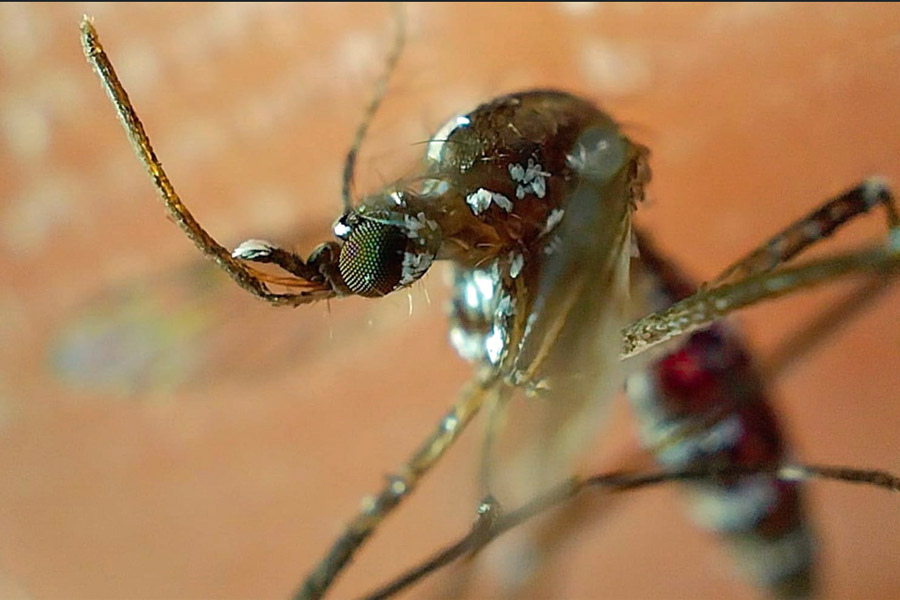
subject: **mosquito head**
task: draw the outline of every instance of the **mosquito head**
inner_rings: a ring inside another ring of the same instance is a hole
[[[424,213],[411,214],[387,209],[370,209],[364,204],[341,217],[333,227],[334,234],[343,241],[338,259],[338,268],[341,278],[348,289],[354,294],[366,297],[380,297],[411,284],[426,272],[436,257],[440,242],[439,229],[437,223],[427,218]]]

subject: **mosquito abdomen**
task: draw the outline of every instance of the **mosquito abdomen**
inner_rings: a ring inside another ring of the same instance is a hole
[[[738,334],[722,323],[694,333],[676,348],[627,379],[627,391],[640,425],[642,442],[666,469],[745,467],[749,469],[774,467],[783,462],[788,454],[786,441],[770,402],[765,384]],[[814,539],[803,509],[801,484],[776,480],[766,474],[685,484],[695,522],[723,537],[752,582],[766,588],[774,597],[801,598],[813,594]],[[675,302],[690,292],[693,286],[673,265],[660,257],[645,239],[640,242],[641,261],[635,276],[652,279],[657,301]]]

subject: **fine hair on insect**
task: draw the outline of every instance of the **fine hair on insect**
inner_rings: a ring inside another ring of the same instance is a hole
[[[718,321],[736,310],[851,275],[862,282],[851,305],[883,288],[900,271],[900,218],[888,184],[871,177],[826,202],[727,267],[698,291],[630,221],[650,179],[649,149],[627,138],[615,121],[589,101],[558,90],[529,90],[499,97],[449,121],[429,140],[422,174],[388,184],[371,195],[354,196],[353,179],[357,154],[401,53],[404,36],[401,17],[393,49],[347,155],[343,176],[343,211],[333,226],[334,240],[322,244],[305,258],[265,240],[250,239],[230,250],[218,243],[194,218],[169,181],[88,17],[80,25],[85,55],[101,79],[137,155],[179,228],[242,288],[275,306],[294,306],[353,295],[376,299],[412,286],[439,260],[454,264],[450,340],[459,354],[474,363],[475,376],[416,452],[369,498],[297,591],[297,598],[320,598],[385,518],[403,503],[479,412],[486,413],[487,425],[480,471],[481,502],[473,507],[473,528],[457,541],[373,592],[372,597],[390,596],[445,565],[478,552],[500,534],[594,489],[618,492],[678,481],[715,514],[708,522],[749,565],[749,577],[775,595],[799,597],[813,593],[809,526],[801,514],[800,482],[824,477],[899,490],[900,480],[887,472],[803,464],[789,459],[769,413],[757,370],[747,361],[739,337]],[[642,424],[642,440],[662,465],[659,470],[575,476],[573,462],[602,415],[603,402],[625,384]],[[793,258],[855,218],[871,211],[885,214],[888,232],[884,239],[858,250],[799,263]],[[515,444],[512,463],[503,463],[503,425],[510,407],[523,401],[538,407],[533,436]],[[787,349],[796,352],[853,309],[836,307],[837,313],[815,323]],[[773,567],[766,554],[788,548],[806,553],[794,564]],[[630,303],[638,286],[648,294],[642,306]],[[747,512],[736,517],[721,507],[737,503]],[[278,267],[278,276],[258,265]]]

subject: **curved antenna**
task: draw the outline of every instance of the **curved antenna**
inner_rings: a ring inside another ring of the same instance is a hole
[[[213,260],[242,288],[260,298],[278,306],[296,306],[334,297],[337,292],[325,283],[307,280],[308,288],[295,293],[284,294],[272,292],[263,280],[238,260],[242,256],[235,256],[215,240],[198,222],[180,199],[155,153],[150,141],[110,60],[101,44],[97,33],[89,17],[83,16],[81,23],[81,41],[85,57],[94,70],[113,105],[135,153],[164,203],[169,215],[201,252]],[[269,255],[274,253],[269,248]]]
[[[399,61],[406,39],[405,15],[401,4],[396,2],[393,6],[393,15],[395,23],[395,35],[392,47],[387,59],[386,65],[384,70],[376,82],[374,92],[364,113],[362,120],[357,128],[351,147],[345,159],[342,184],[342,195],[345,215],[352,211],[353,205],[351,196],[356,159],[362,143],[373,118],[386,94],[388,82]]]

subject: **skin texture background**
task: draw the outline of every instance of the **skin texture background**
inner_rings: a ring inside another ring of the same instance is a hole
[[[433,272],[408,295],[278,310],[240,293],[221,276],[197,276],[198,253],[164,215],[79,47],[78,21],[90,13],[179,194],[209,231],[227,247],[254,236],[294,245],[303,255],[329,236],[329,224],[339,215],[341,162],[392,38],[390,8],[383,5],[4,5],[0,9],[0,274],[0,576],[0,596],[8,598],[209,598],[286,597],[323,553],[343,523],[435,424],[470,371],[446,343],[443,277]],[[872,173],[900,181],[900,12],[888,5],[453,5],[408,7],[409,42],[360,160],[356,191],[374,190],[382,180],[413,173],[424,140],[447,118],[504,92],[533,87],[564,88],[595,99],[652,151],[653,183],[637,220],[698,279],[706,278],[820,202]],[[896,288],[772,384],[777,405],[798,457],[806,461],[900,470],[900,290]],[[602,518],[587,519],[568,536],[529,593],[549,597],[754,597],[714,538],[691,525],[677,489],[660,488],[622,497]],[[890,598],[900,594],[898,502],[885,492],[817,482],[809,487],[808,504],[820,531],[823,595],[832,598]],[[477,423],[334,587],[334,598],[359,595],[468,529],[478,500],[475,476],[481,425]],[[746,311],[738,320],[763,357],[803,318],[838,298],[845,285]],[[620,398],[586,463],[596,470],[617,467],[616,457],[634,446],[633,424]],[[507,553],[490,552],[465,591],[473,597],[500,594]],[[881,238],[883,219],[877,214],[838,237],[831,250]],[[451,569],[410,592],[410,597],[438,597],[457,589],[463,572]]]

